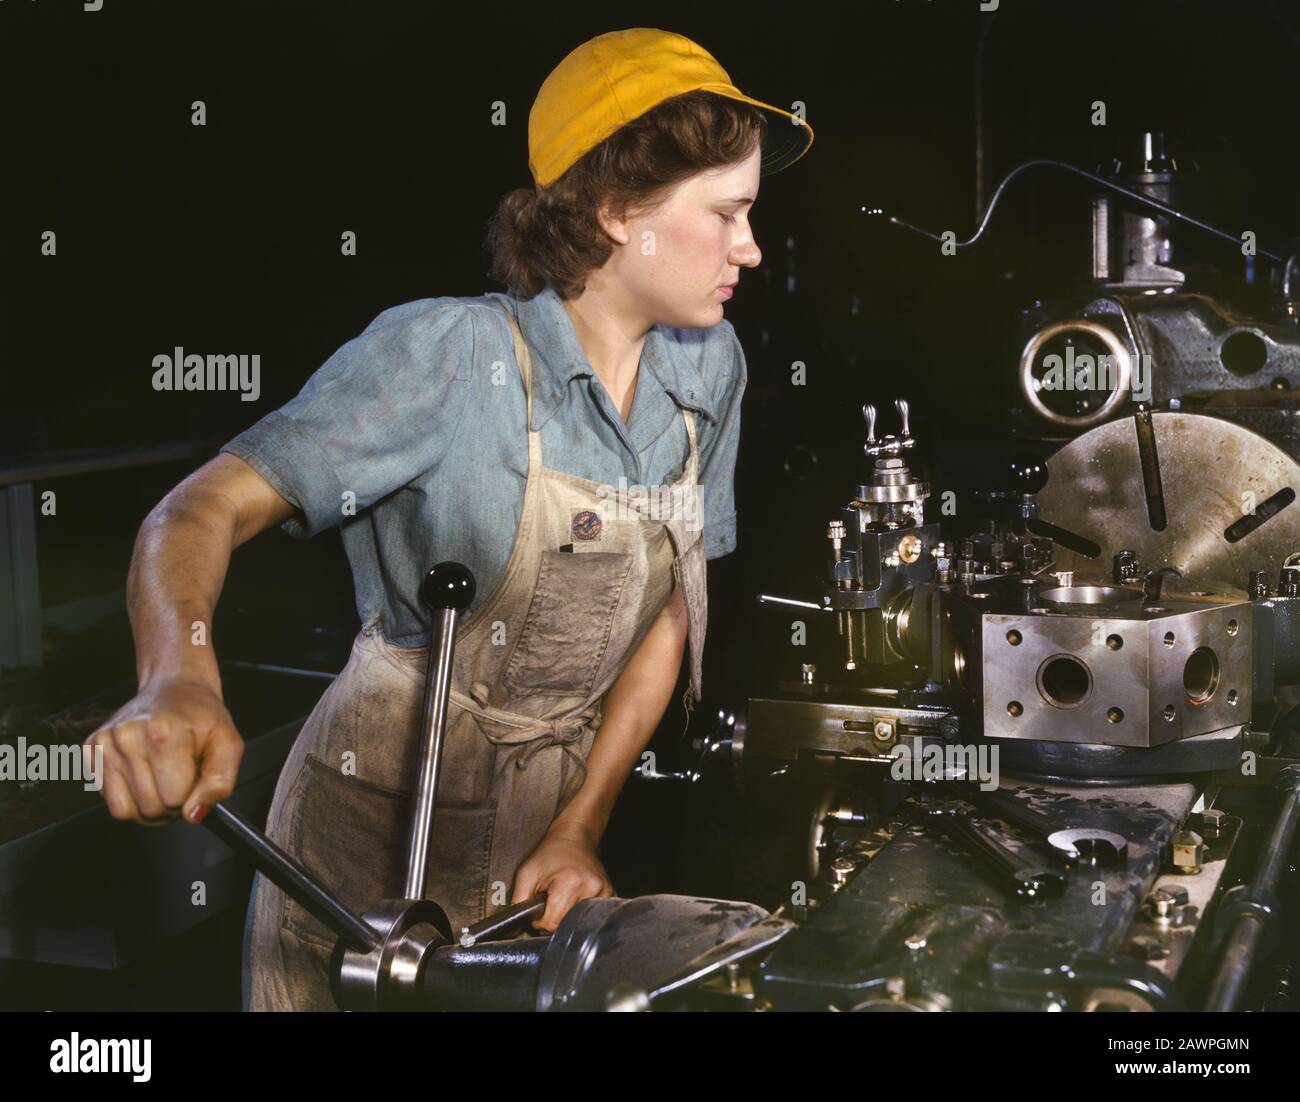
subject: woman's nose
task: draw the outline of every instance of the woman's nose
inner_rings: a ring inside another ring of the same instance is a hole
[[[735,248],[732,253],[731,260],[736,266],[755,267],[761,262],[762,254],[756,242],[752,238]]]

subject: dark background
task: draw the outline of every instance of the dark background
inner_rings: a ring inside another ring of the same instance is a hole
[[[625,5],[588,17],[559,5],[457,5],[391,2],[155,3],[109,0],[93,14],[66,0],[0,2],[3,131],[0,463],[67,450],[195,440],[195,460],[57,480],[58,517],[37,520],[44,605],[121,593],[135,528],[160,496],[222,442],[292,396],[323,361],[383,309],[411,299],[492,291],[481,246],[484,225],[504,192],[527,184],[527,113],[540,82],[571,48],[603,31],[644,24],[681,32],[712,51],[742,90],[780,106],[803,100],[817,140],[804,160],[764,182],[751,219],[765,256],[726,308],[747,353],[749,373],[737,483],[739,551],[710,565],[711,619],[703,714],[741,702],[774,676],[798,676],[788,644],[789,617],[756,606],[757,592],[816,596],[826,521],[851,494],[860,474],[861,404],[907,397],[936,490],[995,479],[1009,451],[1018,311],[1086,280],[1089,236],[1086,187],[1048,174],[1016,182],[979,246],[945,258],[933,243],[859,212],[865,204],[964,239],[975,224],[975,58],[983,43],[986,192],[1017,162],[1052,156],[1092,169],[1132,150],[1142,129],[1163,129],[1181,168],[1196,168],[1189,208],[1206,219],[1257,232],[1261,247],[1281,248],[1296,234],[1300,149],[1295,74],[1300,63],[1300,5],[1289,2],[1002,2],[996,15],[980,13],[978,0],[863,0],[859,4]],[[219,655],[334,669],[357,628],[349,575],[335,531],[303,544],[272,531],[236,554],[214,631]],[[73,639],[51,631],[46,643],[63,705],[131,676],[132,657],[123,614]],[[179,344],[190,351],[261,354],[262,395],[153,392],[151,358]],[[1187,235],[1184,258],[1220,265],[1215,290],[1246,308],[1259,300],[1232,245]],[[657,744],[674,752],[684,717],[674,704]],[[40,256],[40,234],[58,232],[58,257]],[[358,234],[358,256],[339,254],[342,231]],[[207,126],[189,124],[194,99],[207,103]],[[792,361],[806,362],[808,385],[790,385]],[[1092,101],[1106,101],[1107,126],[1091,125]],[[508,126],[489,124],[495,100],[507,104]],[[632,816],[641,797],[630,789],[619,814]],[[671,890],[650,875],[633,890]],[[672,866],[674,847],[663,845],[660,872]]]

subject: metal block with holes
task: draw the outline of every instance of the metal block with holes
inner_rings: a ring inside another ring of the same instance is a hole
[[[988,737],[1146,747],[1243,725],[1251,714],[1252,615],[1250,603],[1165,597],[1156,608],[1143,608],[1140,597],[1123,588],[1088,586],[1043,591],[1031,608],[1012,613],[989,607],[979,611],[977,670],[984,734]]]

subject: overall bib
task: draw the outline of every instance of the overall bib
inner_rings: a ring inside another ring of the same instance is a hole
[[[527,397],[529,462],[522,512],[513,549],[500,583],[456,632],[453,676],[424,896],[442,905],[456,931],[509,904],[515,874],[585,779],[585,764],[602,719],[602,701],[678,585],[688,610],[690,674],[685,703],[699,700],[707,616],[706,566],[698,491],[699,457],[693,413],[682,410],[689,444],[683,475],[655,493],[629,492],[542,466],[540,432],[532,431],[531,356],[516,319],[505,306]],[[344,669],[330,685],[298,735],[279,777],[266,832],[357,912],[401,894],[419,744],[427,647],[397,648],[372,621],[361,628]],[[335,1010],[327,976],[334,934],[259,873],[256,878],[248,934],[248,1007],[253,1010]]]

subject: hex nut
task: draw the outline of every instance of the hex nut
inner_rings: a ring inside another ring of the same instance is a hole
[[[1171,839],[1172,855],[1172,864],[1177,871],[1184,874],[1194,874],[1199,872],[1203,864],[1204,850],[1204,842],[1201,836],[1192,831],[1180,831]]]

